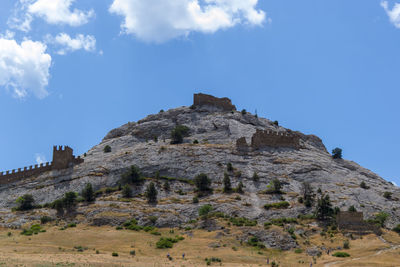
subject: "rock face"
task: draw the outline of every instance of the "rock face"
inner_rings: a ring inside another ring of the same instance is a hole
[[[63,170],[54,170],[10,184],[0,185],[0,215],[3,220],[0,225],[7,226],[18,226],[25,220],[22,214],[11,213],[10,208],[14,207],[16,198],[24,194],[32,194],[38,204],[48,203],[63,196],[65,192],[71,191],[80,192],[89,181],[96,190],[110,186],[116,186],[122,174],[132,165],[137,165],[148,179],[143,183],[133,188],[136,203],[133,209],[128,203],[123,202],[116,205],[114,199],[97,200],[96,205],[102,208],[81,207],[79,212],[85,213],[84,219],[89,223],[100,225],[110,222],[114,224],[126,218],[135,217],[141,222],[146,223],[148,216],[157,216],[157,227],[180,225],[198,217],[198,208],[205,204],[212,204],[215,211],[234,216],[257,220],[260,225],[271,218],[290,217],[313,212],[313,208],[307,208],[298,202],[298,198],[301,194],[303,182],[309,182],[316,193],[319,187],[324,194],[329,194],[333,205],[345,210],[352,205],[364,213],[364,219],[369,218],[377,212],[384,211],[390,215],[386,225],[390,227],[400,222],[400,190],[377,175],[353,162],[341,159],[333,159],[319,138],[312,135],[306,135],[275,125],[270,120],[245,113],[237,112],[229,100],[212,98],[202,95],[196,95],[194,106],[177,108],[151,115],[135,123],[131,122],[109,132],[100,144],[95,146],[87,152],[82,164]],[[200,173],[206,173],[212,181],[213,194],[200,199],[200,204],[193,204],[194,186],[188,182]],[[156,172],[162,177],[170,177],[168,191],[163,186],[165,179],[156,180],[159,203],[155,206],[148,205],[141,195],[152,178],[156,177]],[[247,144],[260,144],[253,136],[267,132],[277,132],[283,137],[291,137],[274,143],[264,138],[257,149],[245,149]],[[237,186],[241,181],[244,185],[244,194],[223,194],[221,189],[225,171],[229,174],[233,188]],[[170,133],[178,125],[186,125],[190,130],[182,144],[171,145]],[[285,194],[280,196],[263,193],[271,181],[277,178],[282,182]],[[291,205],[286,209],[263,209],[264,204],[282,201],[281,197]],[[102,151],[107,144],[113,149],[109,154]],[[383,196],[385,192],[392,192],[391,200]],[[365,182],[369,189],[360,188],[360,182]],[[227,171],[227,163],[232,163],[233,170]],[[114,213],[118,213],[121,220],[115,219]],[[253,179],[254,172],[258,174],[258,180]]]

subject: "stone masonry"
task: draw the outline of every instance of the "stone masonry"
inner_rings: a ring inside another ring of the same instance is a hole
[[[65,147],[59,146],[53,146],[53,160],[50,164],[49,162],[27,167],[21,168],[17,170],[8,171],[4,172],[0,172],[0,184],[5,184],[20,180],[28,177],[40,175],[42,173],[53,170],[59,170],[68,168],[81,163],[84,161],[80,156],[77,157],[73,156],[73,151],[70,147],[66,146]]]
[[[229,98],[219,98],[209,95],[200,93],[198,94],[194,94],[194,99],[193,106],[196,107],[207,106],[212,107],[223,110],[224,111],[231,111],[236,110],[236,107],[234,106]]]

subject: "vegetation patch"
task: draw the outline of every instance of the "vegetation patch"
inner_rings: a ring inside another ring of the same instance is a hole
[[[289,202],[285,201],[281,201],[281,202],[272,203],[268,204],[265,204],[264,207],[266,210],[273,209],[285,209],[289,207],[290,206]]]
[[[176,243],[182,240],[184,240],[184,237],[180,236],[175,236],[175,238],[167,237],[161,237],[159,241],[156,243],[156,247],[159,249],[172,248],[174,243]]]
[[[45,232],[47,231],[40,228],[42,227],[38,224],[36,224],[32,225],[29,229],[23,229],[21,233],[21,235],[30,236],[33,234],[37,234],[41,232]]]
[[[332,254],[332,256],[339,257],[350,257],[350,254],[349,254],[345,252],[336,252]]]

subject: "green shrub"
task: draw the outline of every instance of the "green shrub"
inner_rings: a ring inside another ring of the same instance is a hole
[[[281,191],[282,187],[282,185],[279,179],[273,179],[269,184],[267,187],[266,193],[269,194],[282,194],[283,192]]]
[[[342,149],[340,148],[336,148],[332,150],[332,157],[335,159],[342,159]]]
[[[389,216],[389,214],[384,212],[380,212],[377,214],[372,218],[367,220],[368,223],[372,223],[379,226],[380,227],[384,227],[384,225],[386,221]]]
[[[399,235],[400,233],[400,224],[397,225],[397,226],[392,229],[394,231],[398,233]]]
[[[153,230],[155,231],[151,231],[150,234],[158,236],[162,235],[161,234],[160,232]]]
[[[105,154],[106,153],[110,153],[112,150],[110,146],[108,145],[106,145],[103,150]]]
[[[155,185],[152,181],[148,186],[146,191],[145,194],[146,197],[148,201],[148,203],[156,203],[157,201],[157,195],[158,193],[156,187],[155,189]]]
[[[117,252],[112,252],[112,256],[114,257],[118,257],[119,256]]]
[[[31,236],[33,234],[37,234],[41,232],[45,232],[45,230],[42,230],[40,225],[39,224],[35,224],[33,225],[28,229],[24,229],[22,230],[21,235]]]
[[[265,246],[257,237],[253,236],[249,238],[247,242],[248,244],[248,245],[260,248],[265,248]]]
[[[257,172],[254,172],[252,177],[253,181],[258,182],[259,181],[259,177]]]
[[[242,217],[231,217],[229,221],[234,225],[237,226],[255,226],[257,225],[257,221],[255,220],[250,220],[246,218]]]
[[[198,197],[193,197],[192,203],[193,202],[195,204],[199,203],[199,201]]]
[[[133,165],[126,171],[126,172],[121,175],[121,180],[123,184],[135,184],[139,183],[143,181],[143,177],[141,172],[139,168],[137,166]]]
[[[289,207],[290,206],[289,202],[285,201],[280,201],[282,202],[279,202],[267,204],[264,205],[264,208],[268,210],[269,209],[285,209]]]
[[[131,252],[130,250],[130,255],[134,256],[136,254],[135,251],[136,250],[132,250]]]
[[[153,226],[144,226],[143,229],[145,232],[149,232],[154,230],[156,228]]]
[[[149,216],[147,219],[154,225],[156,222],[158,218],[157,216]]]
[[[297,249],[296,248],[294,252],[298,254],[300,254],[304,251],[302,249],[298,248]]]
[[[76,223],[70,223],[66,226],[69,228],[71,228],[76,227]]]
[[[356,208],[353,206],[353,205],[349,207],[348,210],[350,212],[357,212]]]
[[[45,224],[49,222],[53,221],[53,219],[51,217],[47,216],[43,216],[40,218],[41,224]]]
[[[235,192],[242,194],[244,193],[244,189],[243,191],[244,186],[242,182],[240,181],[238,185],[235,189]]]
[[[95,200],[95,197],[93,188],[91,183],[87,183],[85,187],[82,191],[81,194],[85,201],[87,202],[91,202]]]
[[[345,249],[349,249],[350,248],[350,244],[348,240],[345,240],[343,243],[343,248]]]
[[[165,237],[161,237],[159,241],[156,243],[156,247],[160,249],[171,248],[173,247],[173,243],[177,243],[180,239],[176,238]]]
[[[366,184],[363,180],[360,184],[360,187],[364,189],[369,189],[370,187],[366,185]]]
[[[244,115],[247,113],[246,109],[242,109],[241,114]]]
[[[12,236],[12,234],[13,233],[9,232],[7,234],[8,237]]]
[[[34,203],[35,201],[32,195],[30,194],[26,194],[22,196],[18,198],[17,198],[16,202],[18,205],[16,209],[21,211],[30,210],[34,208]]]
[[[210,190],[211,181],[206,174],[202,173],[201,173],[195,177],[194,182],[196,186],[198,191],[201,192],[210,191],[211,189]]]
[[[131,198],[132,196],[132,191],[131,187],[127,184],[123,186],[122,189],[122,196],[125,198]]]
[[[349,254],[345,252],[336,252],[332,254],[332,256],[339,257],[350,257],[350,254]]]
[[[206,217],[207,217],[209,213],[213,210],[213,208],[210,204],[206,204],[206,205],[201,206],[198,211],[199,215],[199,216]]]
[[[193,144],[199,144],[199,141],[197,139],[193,141]]]
[[[392,193],[390,192],[384,192],[383,196],[387,199],[391,199],[392,195]]]
[[[181,144],[183,141],[183,137],[187,136],[188,135],[190,130],[187,126],[182,125],[178,125],[172,130],[171,135],[171,144]]]

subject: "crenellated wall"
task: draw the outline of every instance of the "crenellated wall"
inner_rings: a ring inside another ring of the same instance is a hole
[[[49,162],[27,167],[21,168],[14,170],[4,172],[0,172],[0,184],[5,184],[20,180],[32,176],[36,176],[48,171],[64,169],[84,162],[83,158],[73,156],[73,151],[70,147],[66,146],[65,147],[59,146],[58,149],[56,145],[53,148],[53,162],[49,163]]]
[[[236,110],[236,107],[234,106],[229,98],[218,98],[211,95],[209,95],[200,93],[198,94],[194,94],[194,99],[193,106],[196,107],[205,106],[209,106],[224,110],[225,111],[231,111]]]

